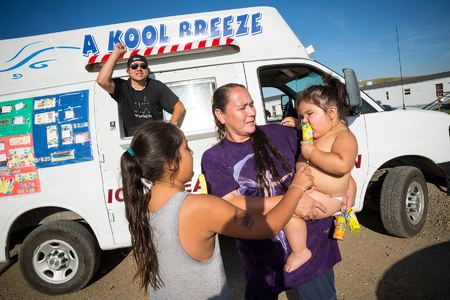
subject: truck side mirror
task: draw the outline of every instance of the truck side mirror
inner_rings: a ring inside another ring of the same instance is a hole
[[[345,84],[348,96],[347,96],[345,104],[348,107],[353,111],[358,114],[360,113],[360,108],[362,103],[360,93],[360,91],[357,79],[355,74],[353,70],[348,68],[344,68],[346,69],[343,69],[345,81]]]

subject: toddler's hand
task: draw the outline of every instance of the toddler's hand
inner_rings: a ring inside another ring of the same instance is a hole
[[[315,148],[315,146],[310,144],[308,144],[303,141],[301,143],[301,151],[303,159],[308,160],[310,159],[311,154]]]

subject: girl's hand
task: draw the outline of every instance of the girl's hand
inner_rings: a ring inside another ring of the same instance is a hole
[[[315,146],[314,145],[308,144],[303,141],[301,143],[301,151],[303,159],[308,160],[310,159],[312,151],[313,152],[315,148]]]
[[[327,210],[325,206],[320,202],[311,198],[309,195],[309,191],[308,191],[302,194],[302,196],[294,212],[294,214],[301,218],[305,220],[311,220],[316,218],[317,214],[321,211],[325,214],[327,213]]]

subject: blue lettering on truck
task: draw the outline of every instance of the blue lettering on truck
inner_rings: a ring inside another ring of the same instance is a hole
[[[177,36],[173,38],[177,39],[191,37],[198,37],[199,39],[228,37],[260,34],[263,30],[261,23],[262,17],[262,13],[258,12],[253,14],[232,15],[221,17],[214,17],[209,19],[181,20],[178,24],[178,31]],[[121,43],[126,45],[128,49],[136,49],[144,47],[153,47],[156,45],[162,45],[170,43],[172,37],[167,34],[167,24],[162,23],[157,25],[151,24],[144,27],[142,31],[138,28],[132,27],[125,29],[118,29],[109,32],[107,48],[107,52],[112,52],[116,43]],[[98,47],[93,34],[86,34],[84,38],[83,55],[88,56],[102,52]]]

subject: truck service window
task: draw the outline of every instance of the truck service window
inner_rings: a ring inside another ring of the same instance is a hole
[[[209,78],[207,79],[193,80],[178,82],[166,83],[169,88],[181,99],[186,109],[186,115],[182,124],[181,128],[187,135],[215,131],[215,125],[211,110],[211,99],[216,85],[214,79]],[[164,111],[164,119],[169,120],[171,115]]]

